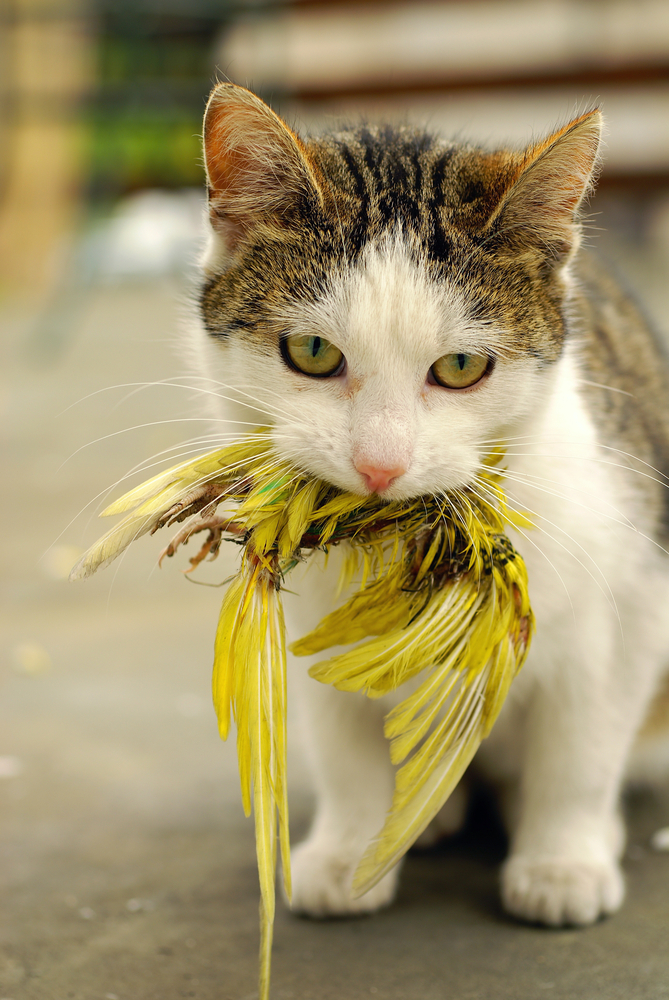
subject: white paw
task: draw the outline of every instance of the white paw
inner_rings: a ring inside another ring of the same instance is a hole
[[[506,910],[521,919],[553,926],[575,925],[580,926],[591,924],[601,916],[615,912],[621,905],[624,895],[624,881],[619,866],[613,861],[576,861],[562,858],[530,857],[519,855],[510,857],[502,869],[502,898]]]
[[[356,853],[341,847],[334,849],[316,841],[307,840],[291,853],[292,889],[291,908],[296,912],[319,918],[342,916],[370,913],[390,904],[394,898],[397,882],[398,868],[393,869],[375,886],[361,897],[352,899],[351,890],[353,877],[363,851]]]

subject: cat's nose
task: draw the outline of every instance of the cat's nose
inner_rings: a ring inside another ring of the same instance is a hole
[[[391,468],[379,467],[363,462],[355,462],[356,469],[363,477],[370,491],[380,493],[387,489],[395,480],[407,471],[403,466],[398,465]]]

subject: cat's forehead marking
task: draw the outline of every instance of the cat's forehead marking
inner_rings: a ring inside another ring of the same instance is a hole
[[[360,374],[368,373],[382,352],[384,362],[399,361],[406,372],[432,364],[440,355],[452,352],[534,357],[550,364],[560,356],[565,336],[566,273],[559,268],[546,272],[542,255],[505,251],[483,238],[487,221],[522,162],[522,155],[506,151],[491,154],[467,145],[444,144],[430,136],[405,130],[363,128],[315,140],[307,146],[326,195],[321,199],[294,195],[289,212],[277,222],[260,214],[240,251],[225,259],[214,249],[221,237],[214,232],[208,259],[212,267],[200,298],[207,330],[220,341],[242,335],[249,349],[266,359],[276,354],[279,338],[295,331],[330,338],[346,354],[351,372],[360,351]]]
[[[362,358],[391,353],[412,360],[442,349],[447,340],[471,325],[467,304],[461,292],[446,279],[436,280],[402,232],[398,231],[370,244],[355,261],[333,270],[320,296],[314,301],[298,303],[290,310],[292,319],[297,325],[333,340],[345,353],[352,350]]]

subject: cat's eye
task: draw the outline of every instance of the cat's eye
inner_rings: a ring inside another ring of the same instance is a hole
[[[293,334],[281,339],[281,352],[287,364],[296,371],[314,377],[323,378],[340,374],[345,364],[345,358],[341,351],[333,344],[320,336]]]
[[[430,370],[431,375],[436,383],[444,387],[454,389],[463,389],[475,385],[492,367],[492,359],[486,356],[453,353],[444,355],[436,361]]]

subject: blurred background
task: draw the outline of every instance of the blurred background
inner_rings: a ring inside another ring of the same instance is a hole
[[[187,585],[173,566],[152,572],[159,543],[138,544],[116,568],[77,586],[65,582],[70,565],[102,529],[95,516],[110,488],[141,463],[173,459],[184,441],[206,430],[183,347],[203,230],[201,116],[211,83],[225,78],[252,88],[299,130],[364,118],[424,123],[444,134],[491,144],[523,144],[598,102],[609,122],[603,172],[590,212],[588,238],[617,268],[665,338],[669,333],[669,6],[665,0],[438,0],[427,2],[161,0],[3,0],[0,9],[0,438],[3,461],[0,634],[0,824],[4,861],[0,876],[5,906],[0,921],[0,998],[251,998],[256,976],[257,894],[252,830],[239,808],[234,746],[220,746],[210,705],[209,669],[219,590]],[[646,796],[635,799],[627,861],[631,898],[621,916],[582,935],[549,936],[505,922],[495,903],[499,844],[443,856],[429,870],[416,858],[398,906],[374,922],[330,926],[298,924],[279,911],[275,981],[278,997],[442,999],[445,981],[459,998],[535,997],[666,997],[668,856],[652,853],[650,834],[669,821],[669,801]],[[298,837],[308,821],[310,795],[298,743],[291,748],[292,816]],[[223,580],[226,567],[213,564],[207,581]]]
[[[167,268],[182,244],[193,238],[202,173],[198,135],[205,98],[215,79],[228,79],[252,87],[295,125],[315,131],[337,120],[366,117],[426,123],[436,130],[493,144],[522,143],[596,102],[603,106],[610,127],[601,190],[623,194],[645,218],[650,206],[665,202],[669,175],[669,7],[664,0],[437,0],[418,2],[298,0],[292,3],[215,0],[4,0],[0,24],[0,267],[3,296],[42,293],[62,279],[71,263],[67,247],[104,217],[133,216],[157,221],[150,260],[133,245],[122,223],[106,227],[107,245],[88,246],[86,271],[105,274]]]

